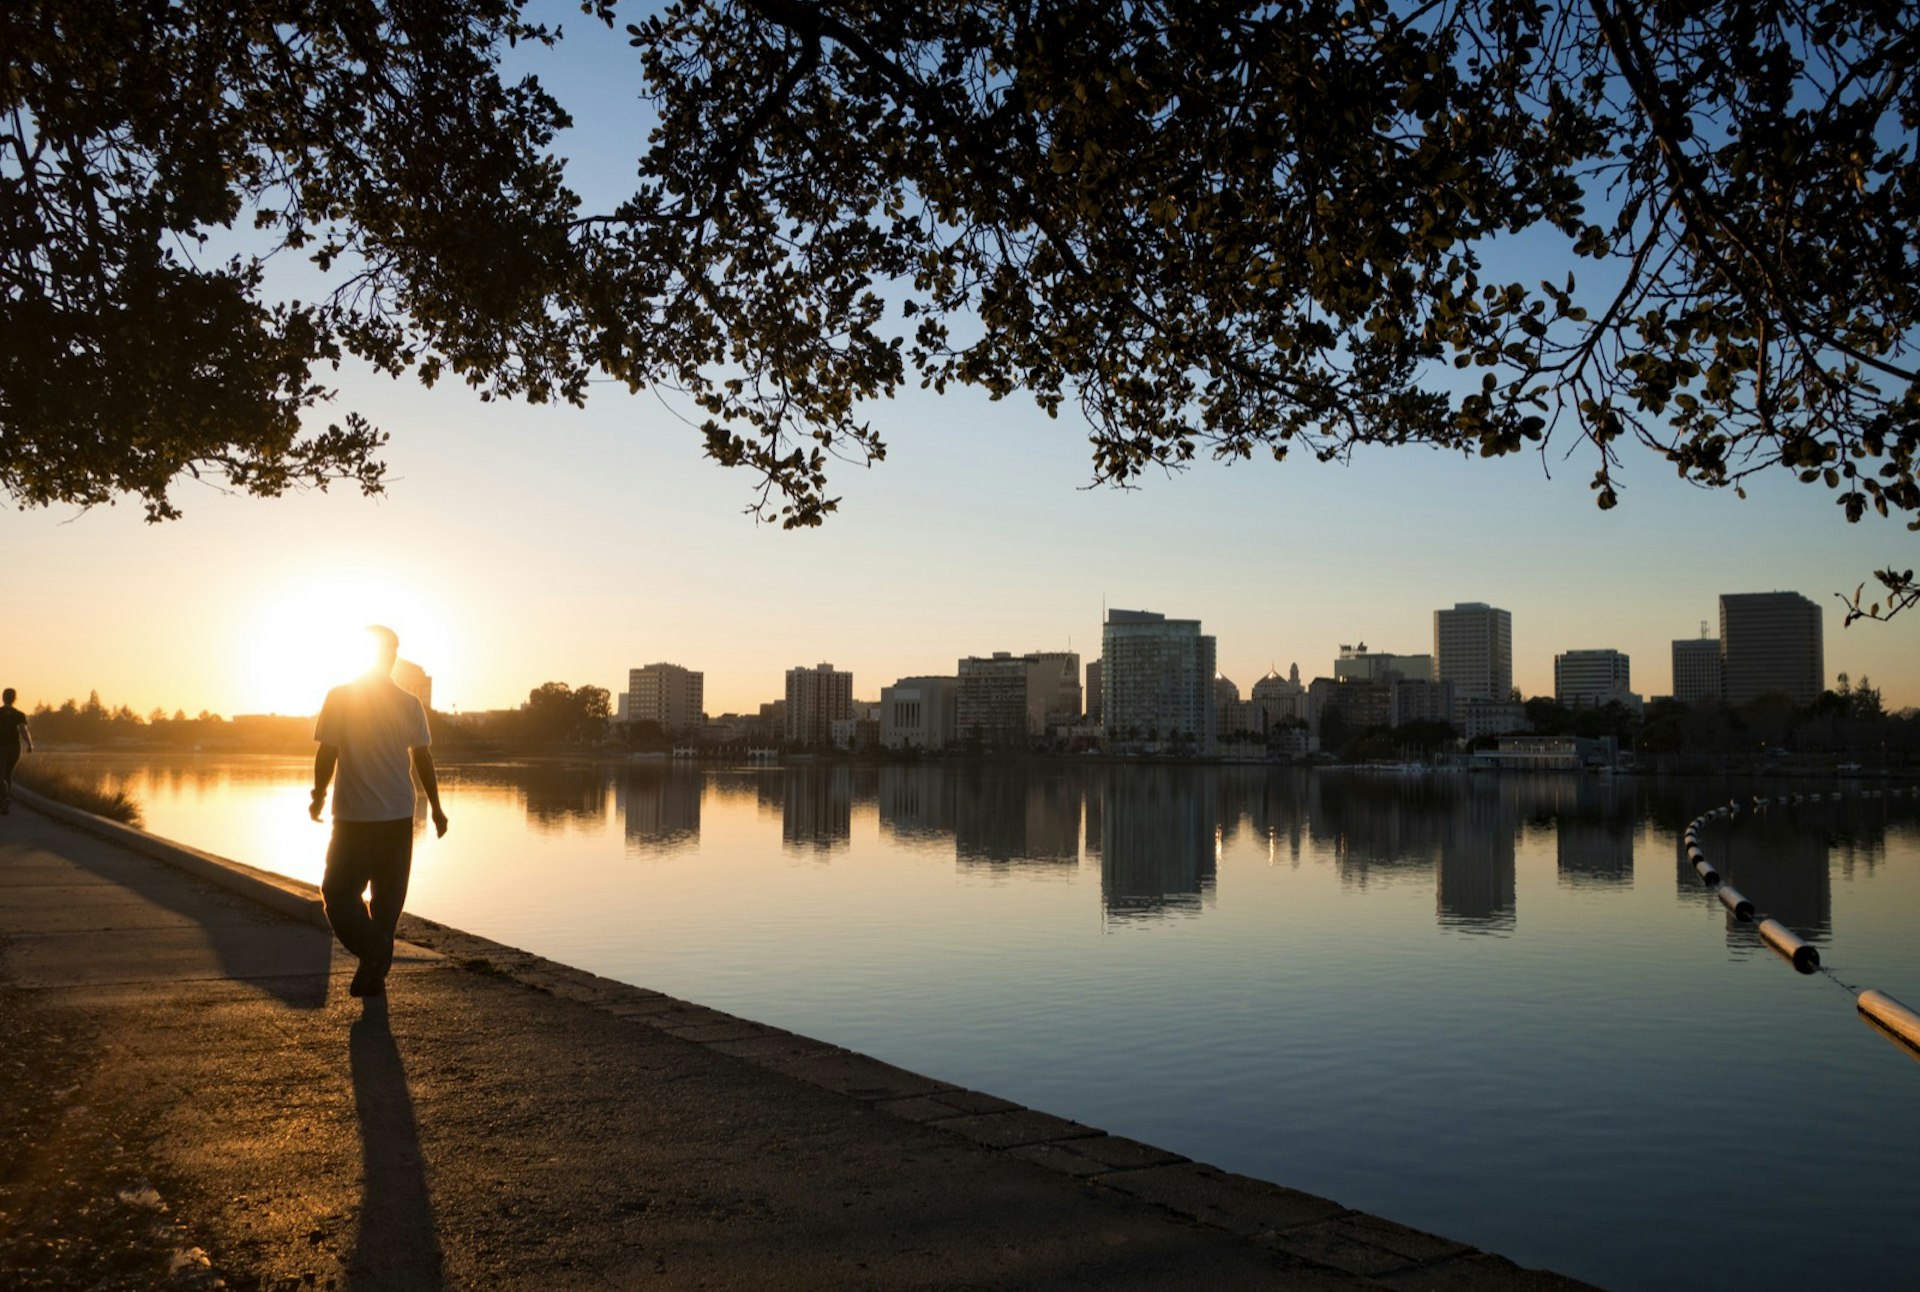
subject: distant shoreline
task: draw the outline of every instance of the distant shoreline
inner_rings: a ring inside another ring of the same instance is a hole
[[[527,765],[596,765],[650,769],[757,770],[797,767],[915,768],[920,767],[1214,767],[1394,775],[1545,775],[1604,778],[1695,777],[1743,776],[1764,779],[1893,779],[1920,775],[1920,766],[1898,764],[1872,765],[1845,755],[1806,754],[1780,760],[1741,755],[1715,761],[1687,757],[1682,765],[1643,765],[1628,769],[1503,768],[1467,763],[1345,763],[1323,759],[1278,759],[1230,755],[1174,755],[1028,752],[1000,754],[981,752],[918,753],[854,752],[790,752],[769,760],[751,760],[732,753],[685,757],[600,749],[548,748],[511,753],[449,745],[439,746],[438,762],[446,768]],[[311,758],[312,746],[182,748],[161,743],[94,746],[42,743],[36,754],[62,757],[295,758]]]

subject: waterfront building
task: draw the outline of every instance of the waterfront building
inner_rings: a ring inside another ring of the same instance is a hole
[[[1434,679],[1452,683],[1457,725],[1464,727],[1464,707],[1471,701],[1506,703],[1512,697],[1512,659],[1511,618],[1508,611],[1473,601],[1434,611]]]
[[[1217,675],[1214,682],[1215,718],[1215,727],[1217,738],[1224,739],[1244,729],[1244,710],[1238,686],[1223,675]]]
[[[811,669],[799,667],[787,670],[784,709],[784,730],[787,743],[804,746],[830,746],[833,741],[833,722],[853,717],[851,672],[835,671],[830,663],[822,663]]]
[[[1497,700],[1474,698],[1461,702],[1456,692],[1453,702],[1456,719],[1455,724],[1463,738],[1470,740],[1480,737],[1530,732],[1531,726],[1523,704],[1511,699]]]
[[[1250,729],[1265,731],[1290,720],[1305,722],[1309,719],[1307,691],[1299,681],[1298,663],[1292,665],[1288,676],[1282,677],[1275,669],[1253,684],[1249,703],[1257,707],[1262,715],[1261,725]]]
[[[1631,708],[1638,708],[1638,698],[1631,690],[1629,656],[1615,649],[1578,649],[1556,654],[1554,658],[1555,696],[1557,703],[1566,707],[1603,707],[1610,703],[1618,703]]]
[[[834,748],[853,751],[869,751],[879,746],[881,738],[881,701],[854,701],[850,709],[850,716],[834,720],[831,724],[831,738]]]
[[[1434,722],[1449,723],[1454,722],[1453,683],[1422,677],[1396,677],[1388,680],[1392,696],[1391,725],[1397,728],[1414,722]]]
[[[889,750],[915,749],[933,751],[944,749],[956,739],[958,677],[923,676],[903,678],[882,690],[880,708],[880,743]]]
[[[1103,629],[1103,716],[1108,747],[1121,750],[1173,745],[1204,753],[1213,750],[1216,735],[1213,684],[1216,673],[1216,639],[1202,633],[1199,620],[1172,620],[1150,611],[1109,610]]]
[[[997,748],[1024,747],[1029,740],[1042,738],[1051,730],[1070,729],[1080,717],[1080,665],[1076,652],[1035,652],[1019,655],[998,651],[989,657],[967,657],[958,662],[957,738],[968,743]]]
[[[1729,705],[1740,705],[1768,693],[1781,692],[1800,705],[1812,704],[1825,688],[1822,609],[1818,604],[1793,591],[1723,595],[1719,597],[1722,696]]]
[[[1342,644],[1334,668],[1334,680],[1387,681],[1395,677],[1430,681],[1435,677],[1433,655],[1406,655],[1381,652],[1369,652],[1365,643],[1361,642],[1357,646]]]
[[[1310,728],[1317,736],[1322,732],[1328,720],[1336,716],[1348,735],[1356,735],[1363,731],[1392,725],[1393,687],[1391,681],[1354,678],[1317,677],[1308,686]]]
[[[424,710],[432,712],[432,679],[419,664],[402,658],[396,660],[391,675],[393,681],[401,689],[418,699]]]
[[[1038,667],[1030,676],[1032,686],[1036,686],[1043,731],[1072,726],[1081,720],[1083,706],[1080,676],[1080,657],[1076,651],[1037,651],[1028,656]]]
[[[630,723],[653,722],[669,735],[678,735],[700,729],[704,724],[704,674],[670,663],[656,663],[629,670],[625,718]]]
[[[1672,643],[1672,698],[1680,703],[1697,704],[1703,701],[1718,701],[1722,695],[1721,670],[1721,642],[1716,638],[1703,637],[1694,639],[1675,639]]]
[[[1086,665],[1086,685],[1084,694],[1085,714],[1088,723],[1097,728],[1102,725],[1103,714],[1102,671],[1102,661],[1097,659]]]
[[[1479,764],[1515,770],[1554,771],[1577,771],[1587,767],[1611,767],[1617,759],[1617,745],[1612,737],[1586,738],[1564,735],[1552,736],[1526,734],[1500,736],[1494,750],[1482,752],[1475,757]]]

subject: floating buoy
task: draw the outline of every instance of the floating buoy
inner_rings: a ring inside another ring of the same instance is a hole
[[[1860,993],[1856,1003],[1860,1013],[1878,1028],[1916,1051],[1920,1051],[1920,1015],[1889,995],[1870,989]]]
[[[1741,922],[1750,922],[1754,914],[1754,907],[1752,903],[1731,886],[1722,884],[1718,889],[1716,894],[1721,904]]]
[[[1702,856],[1693,863],[1704,884],[1712,886],[1719,882],[1720,877],[1718,871]]]
[[[1758,928],[1761,938],[1778,954],[1792,964],[1795,969],[1804,974],[1810,974],[1819,968],[1819,958],[1817,950],[1775,920],[1770,918],[1760,921]]]

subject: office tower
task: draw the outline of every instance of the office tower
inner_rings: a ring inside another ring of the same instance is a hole
[[[1029,739],[1043,738],[1051,727],[1071,725],[1080,719],[1079,655],[1069,652],[1036,652],[1020,655],[997,651],[989,657],[967,657],[958,662],[957,736],[964,741],[1000,748],[1023,747]]]
[[[1038,693],[1043,720],[1043,729],[1076,724],[1081,720],[1083,704],[1080,676],[1080,657],[1076,651],[1039,651],[1030,653],[1029,658],[1040,666],[1031,676]]]
[[[1088,722],[1097,727],[1103,722],[1103,698],[1102,661],[1097,659],[1086,665],[1085,714]]]
[[[1721,642],[1716,638],[1703,637],[1695,639],[1675,639],[1672,643],[1672,696],[1674,700],[1689,704],[1720,700],[1722,692],[1721,671]]]
[[[1102,680],[1104,725],[1109,748],[1180,745],[1198,752],[1211,751],[1215,743],[1214,681],[1216,670],[1216,639],[1202,634],[1199,620],[1170,620],[1157,612],[1110,610],[1103,628]]]
[[[1024,748],[1028,738],[1044,732],[1044,721],[1037,731],[1030,710],[1030,672],[1035,668],[1029,657],[999,651],[990,657],[967,657],[958,661],[957,733],[961,741],[996,748]]]
[[[853,718],[851,673],[834,671],[831,663],[822,663],[812,669],[797,667],[786,672],[785,736],[788,743],[806,746],[827,746],[833,743],[833,722]]]
[[[425,710],[432,711],[432,678],[417,663],[404,659],[397,659],[391,674],[392,679],[399,688],[417,698]]]
[[[1724,594],[1720,597],[1721,693],[1728,704],[1739,705],[1771,692],[1783,693],[1799,705],[1812,704],[1825,687],[1822,611],[1819,605],[1795,592],[1768,593]]]
[[[1453,608],[1434,611],[1434,640],[1435,680],[1452,683],[1456,722],[1462,710],[1474,700],[1504,705],[1511,698],[1512,684],[1511,618],[1508,611],[1480,603],[1457,603]]]
[[[696,730],[704,724],[704,674],[670,663],[657,663],[629,670],[626,717],[630,723],[653,722],[668,734],[681,734]]]
[[[1555,697],[1558,704],[1568,707],[1602,707],[1610,703],[1632,704],[1629,656],[1614,649],[1581,649],[1557,654],[1554,658]]]

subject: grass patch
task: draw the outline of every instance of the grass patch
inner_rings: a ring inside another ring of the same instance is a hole
[[[16,769],[13,779],[16,785],[23,786],[55,801],[131,826],[141,825],[142,813],[138,803],[121,791],[108,792],[92,783],[67,773],[24,765]]]

